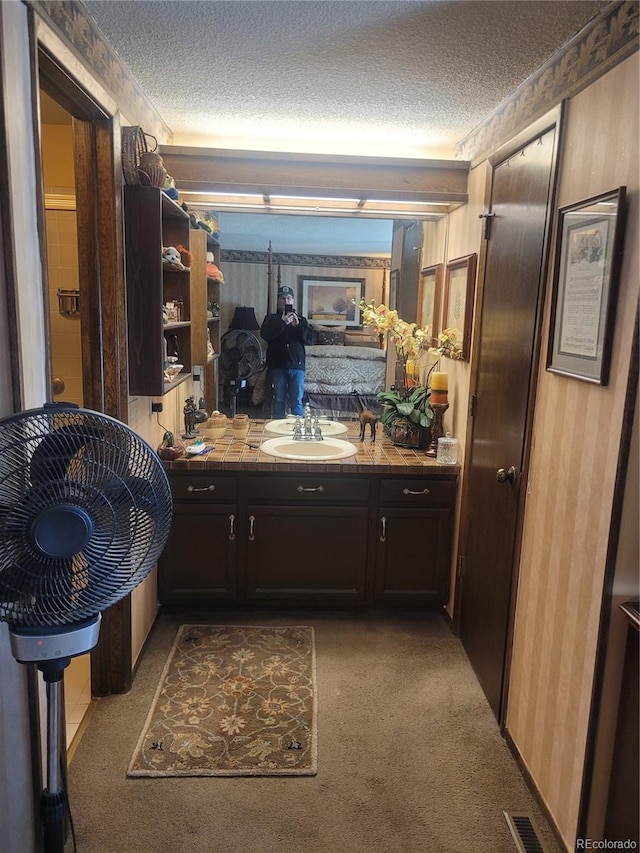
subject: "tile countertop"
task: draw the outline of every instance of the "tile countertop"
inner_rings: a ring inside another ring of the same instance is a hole
[[[273,457],[259,449],[259,445],[268,438],[276,437],[264,430],[265,420],[253,419],[246,442],[232,439],[230,423],[224,437],[215,441],[212,450],[198,456],[183,456],[174,461],[164,461],[164,468],[169,471],[194,471],[202,470],[233,471],[254,471],[278,473],[309,471],[315,473],[335,473],[423,475],[435,476],[457,474],[460,465],[445,465],[426,455],[426,451],[394,446],[378,424],[375,443],[371,442],[368,428],[364,442],[360,442],[358,422],[348,422],[348,432],[337,437],[350,441],[358,448],[356,454],[344,459],[329,461],[297,461]],[[185,444],[192,443],[181,439]]]

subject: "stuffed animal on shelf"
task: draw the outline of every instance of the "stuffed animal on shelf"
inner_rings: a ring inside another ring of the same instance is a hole
[[[223,274],[220,270],[215,263],[209,261],[206,265],[206,272],[208,277],[212,279],[217,280],[220,284],[224,284],[224,278]]]
[[[163,247],[162,252],[162,261],[164,265],[179,270],[184,271],[185,267],[182,262],[180,253],[176,247],[170,246],[168,247]]]
[[[179,192],[175,186],[175,182],[173,178],[168,174],[162,188],[164,193],[170,198],[175,201],[179,201]]]
[[[193,258],[192,254],[189,249],[185,248],[182,244],[178,244],[176,247],[180,255],[180,259],[183,265],[186,270],[190,270],[193,264]]]

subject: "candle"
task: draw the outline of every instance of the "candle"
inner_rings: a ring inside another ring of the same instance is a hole
[[[448,405],[448,397],[446,391],[431,391],[430,398],[430,402],[432,406],[437,405]]]
[[[431,387],[432,391],[441,391],[448,392],[448,373],[444,372],[434,372],[431,377]]]

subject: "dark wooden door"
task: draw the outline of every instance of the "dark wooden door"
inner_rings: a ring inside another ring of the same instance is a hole
[[[555,128],[511,151],[508,157],[493,165],[490,212],[494,215],[487,244],[475,408],[466,501],[468,519],[463,554],[463,569],[460,605],[460,633],[466,651],[496,717],[500,720],[517,537],[519,505],[533,363],[537,349],[538,308],[542,288],[549,201],[555,156]]]
[[[416,322],[417,316],[418,293],[420,278],[422,238],[422,222],[412,222],[404,225],[403,230],[402,259],[396,306],[400,317],[408,322]]]

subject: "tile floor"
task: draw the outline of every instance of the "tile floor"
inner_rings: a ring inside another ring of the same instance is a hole
[[[70,746],[91,703],[90,666],[90,653],[73,658],[64,673],[64,684],[66,731],[67,746]]]

